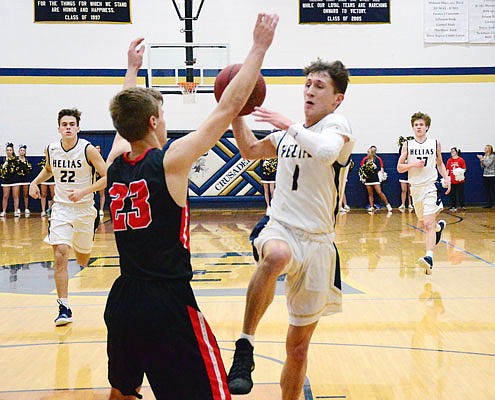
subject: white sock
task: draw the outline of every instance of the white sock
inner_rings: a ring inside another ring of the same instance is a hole
[[[441,227],[437,222],[436,227],[435,231],[437,232],[440,232],[441,228]]]
[[[66,306],[65,307],[70,309],[68,302],[68,298],[61,298],[57,299],[62,303],[62,305]]]
[[[433,256],[434,252],[432,251],[427,251],[426,254],[426,256],[428,256],[432,258],[433,260]]]
[[[243,338],[248,340],[253,347],[254,347],[254,340],[255,336],[254,335],[250,335],[243,333],[241,333],[240,336],[240,338]]]

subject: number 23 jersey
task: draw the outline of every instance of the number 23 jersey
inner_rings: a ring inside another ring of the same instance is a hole
[[[167,147],[163,150],[151,148],[133,160],[129,159],[127,153],[116,158],[108,169],[107,184],[111,202],[110,207],[117,246],[119,251],[121,272],[125,275],[144,280],[177,280],[190,281],[192,277],[192,267],[190,263],[189,240],[189,206],[181,207],[175,203],[168,190],[162,161]]]

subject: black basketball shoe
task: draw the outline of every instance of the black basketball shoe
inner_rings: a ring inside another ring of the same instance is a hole
[[[56,300],[59,304],[59,313],[58,317],[54,320],[56,326],[62,326],[72,322],[72,312],[70,308],[68,308],[62,304],[60,300]]]
[[[248,394],[251,390],[253,386],[253,382],[251,376],[251,374],[255,367],[253,355],[254,348],[247,339],[242,338],[236,341],[236,349],[234,355],[234,361],[227,377],[228,386],[231,394]]]

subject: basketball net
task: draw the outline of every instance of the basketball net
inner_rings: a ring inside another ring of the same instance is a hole
[[[189,104],[196,103],[195,96],[198,85],[198,83],[192,82],[179,82],[178,84],[181,89],[181,90],[183,97],[183,104]]]

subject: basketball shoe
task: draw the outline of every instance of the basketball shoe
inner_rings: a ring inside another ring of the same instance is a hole
[[[56,326],[62,326],[72,322],[72,313],[71,309],[63,305],[61,301],[58,298],[57,301],[59,305],[59,313],[58,317],[54,320]]]
[[[440,242],[442,233],[446,225],[446,222],[444,220],[440,220],[438,223],[439,227],[440,225],[440,229],[437,233],[436,231],[436,244],[438,244]]]
[[[227,377],[227,381],[229,389],[232,394],[248,394],[251,390],[253,386],[253,382],[251,376],[251,374],[255,366],[253,355],[254,348],[247,339],[241,338],[236,341],[236,347],[234,355],[234,361]]]
[[[418,259],[418,264],[422,267],[424,268],[425,272],[427,275],[431,275],[432,273],[433,265],[433,261],[432,257],[428,256],[425,256]]]

